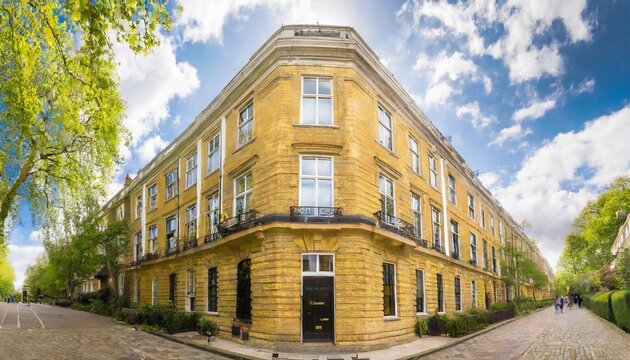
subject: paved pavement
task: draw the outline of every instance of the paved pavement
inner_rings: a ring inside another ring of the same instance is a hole
[[[0,359],[109,359],[224,359],[225,358],[170,341],[132,328],[114,323],[111,318],[64,308],[35,304],[28,306],[20,304],[9,304],[0,302]]]
[[[545,310],[517,320],[467,341],[444,350],[428,355],[428,359],[479,359],[562,360],[581,360],[585,359],[602,360],[630,360],[630,335],[597,317],[585,308],[579,309],[566,310],[562,313],[556,313],[552,307]]]

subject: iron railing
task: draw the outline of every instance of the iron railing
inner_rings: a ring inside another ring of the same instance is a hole
[[[417,231],[414,225],[403,220],[390,215],[386,214],[382,211],[378,211],[373,214],[379,221],[380,227],[388,230],[408,238],[416,242],[417,245],[427,248],[429,245],[428,241],[416,235]]]
[[[446,255],[446,249],[440,243],[436,242],[434,242],[433,245],[433,249],[434,249],[439,252],[445,255]]]
[[[190,237],[184,241],[183,248],[182,250],[184,251],[197,247],[198,243],[198,242],[197,238],[193,237]]]
[[[222,236],[226,236],[244,229],[250,228],[255,225],[255,219],[259,217],[259,213],[253,209],[246,212],[238,214],[234,217],[226,219],[217,225],[218,232]]]
[[[470,259],[469,262],[471,265],[476,266],[477,266],[477,261],[474,259]]]
[[[204,243],[208,243],[213,242],[219,239],[220,238],[220,234],[216,231],[213,232],[208,233],[210,234],[205,235],[204,239]],[[214,229],[216,230],[216,228]]]
[[[145,256],[145,260],[147,261],[154,260],[159,258],[159,255],[156,250],[156,252],[148,253]]]
[[[292,221],[295,217],[302,218],[308,218],[312,217],[323,218],[332,218],[336,220],[341,221],[342,217],[342,207],[328,207],[306,206],[290,206],[290,217]]]
[[[451,251],[451,256],[453,259],[460,260],[460,255],[459,251]]]

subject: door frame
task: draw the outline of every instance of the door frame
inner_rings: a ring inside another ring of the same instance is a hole
[[[300,342],[304,343],[303,331],[304,325],[303,303],[304,297],[304,277],[333,277],[333,302],[332,306],[333,314],[332,313],[333,321],[333,335],[332,340],[333,344],[336,344],[337,337],[336,328],[337,330],[336,321],[337,320],[336,313],[336,257],[334,253],[330,252],[304,252],[300,254],[300,269],[301,267],[300,288]],[[318,255],[316,272],[309,271],[305,272],[303,266],[303,255]],[[333,272],[323,271],[325,272],[319,271],[319,255],[328,255],[332,256],[333,262]]]

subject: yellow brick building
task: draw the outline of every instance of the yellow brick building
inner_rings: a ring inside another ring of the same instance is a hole
[[[133,227],[132,243],[120,289],[140,304],[172,303],[183,311],[197,311],[220,324],[222,336],[229,336],[233,327],[248,326],[251,342],[272,344],[322,341],[370,348],[413,337],[415,319],[436,312],[454,312],[485,306],[511,295],[501,282],[500,247],[507,242],[518,244],[543,268],[550,269],[536,248],[517,229],[516,223],[483,186],[448,141],[425,116],[354,29],[346,27],[284,26],[256,51],[247,64],[180,136],[139,172],[103,209],[112,218],[127,219]],[[549,297],[551,289],[546,290],[536,298]]]

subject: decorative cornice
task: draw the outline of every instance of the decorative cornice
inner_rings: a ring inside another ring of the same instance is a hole
[[[402,173],[390,165],[385,161],[377,156],[373,156],[377,166],[384,172],[392,177],[396,179],[400,178],[402,175]]]
[[[292,146],[295,151],[301,154],[329,155],[340,156],[344,146],[333,144],[311,143],[293,143]]]

